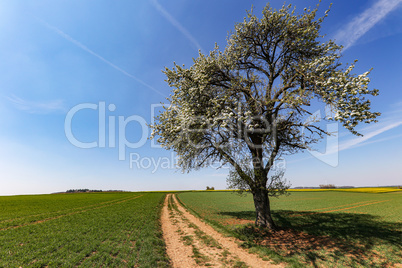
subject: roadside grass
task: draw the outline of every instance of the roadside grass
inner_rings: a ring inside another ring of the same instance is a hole
[[[161,207],[163,203],[164,193],[89,193],[81,194],[5,197],[0,197],[0,267],[72,267],[80,265],[84,266],[109,267],[169,267],[169,260],[166,254],[159,221]]]
[[[333,191],[307,192],[294,192],[289,196],[271,200],[274,220],[281,230],[275,233],[254,226],[255,214],[251,195],[240,197],[236,194],[225,192],[204,192],[182,193],[178,195],[182,203],[197,215],[209,222],[212,226],[229,235],[237,237],[243,241],[242,245],[263,257],[271,259],[277,262],[285,262],[294,267],[314,267],[318,266],[331,267],[379,267],[390,266],[402,262],[402,213],[400,213],[402,206],[402,196],[400,192],[377,194]]]

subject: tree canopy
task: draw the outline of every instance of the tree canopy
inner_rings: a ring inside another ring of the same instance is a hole
[[[370,101],[367,96],[378,94],[378,90],[369,88],[369,71],[359,75],[352,73],[356,62],[345,67],[340,61],[342,48],[332,40],[325,41],[320,32],[321,25],[328,12],[322,17],[317,18],[318,6],[314,9],[306,9],[299,15],[291,5],[285,5],[278,11],[268,5],[264,8],[261,19],[249,11],[243,22],[236,24],[234,31],[228,36],[226,48],[222,52],[217,45],[209,54],[199,53],[192,66],[187,67],[174,64],[173,69],[166,68],[167,83],[173,88],[173,93],[168,99],[169,104],[164,106],[162,111],[156,118],[152,134],[163,147],[174,150],[179,155],[179,166],[187,171],[207,166],[216,160],[233,168],[231,175],[233,179],[247,186],[253,194],[257,215],[256,225],[274,227],[270,214],[268,193],[286,187],[273,172],[274,161],[284,154],[292,154],[308,148],[322,138],[330,134],[318,122],[322,120],[339,122],[353,134],[360,135],[356,130],[357,124],[375,122],[379,113],[370,111]],[[335,115],[306,120],[312,113],[312,106],[316,103],[328,105]]]

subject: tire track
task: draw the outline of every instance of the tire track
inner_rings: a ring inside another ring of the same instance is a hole
[[[384,200],[380,201],[365,201],[349,204],[339,206],[323,208],[311,210],[306,211],[311,213],[309,213],[292,215],[289,217],[297,217],[310,215],[324,213],[329,213],[338,211],[342,211],[365,206],[381,203],[386,202],[391,200]],[[332,208],[337,208],[342,207],[349,206],[351,205],[355,205],[357,206],[353,206],[344,208],[336,209],[332,210],[322,211],[319,212],[318,210],[324,210]],[[346,212],[349,213],[361,213],[359,212]]]
[[[363,204],[355,206],[344,208],[333,210],[325,211],[321,213],[326,213],[338,211],[348,210],[354,208],[365,206],[381,203],[386,202],[391,200],[382,200],[384,201],[379,201]]]
[[[173,267],[197,267],[201,266],[236,267],[284,267],[281,265],[275,265],[268,261],[264,261],[255,254],[251,254],[236,243],[236,239],[225,237],[210,226],[191,214],[182,207],[173,194],[168,194],[165,200],[165,205],[163,209],[161,218],[163,234],[167,247],[167,252],[172,261]]]
[[[169,200],[172,195],[168,194],[165,199],[164,206],[162,210],[161,220],[163,236],[166,244],[167,249],[167,253],[171,260],[173,267],[198,267],[198,266],[192,257],[192,251],[190,247],[184,246],[182,242],[181,244],[182,236],[179,234],[180,228],[179,226],[175,226],[178,222],[175,218],[174,212],[171,210]]]

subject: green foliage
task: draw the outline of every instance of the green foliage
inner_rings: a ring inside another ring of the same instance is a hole
[[[280,170],[275,172],[272,176],[271,174],[269,181],[268,179],[269,184],[267,186],[268,191],[268,195],[274,197],[278,197],[282,195],[289,195],[288,189],[292,186],[283,178],[284,174],[284,170]],[[251,191],[250,187],[245,180],[242,179],[236,171],[232,169],[229,173],[227,180],[228,189],[233,189],[236,194],[242,195]],[[249,172],[253,172],[251,169]]]
[[[67,193],[76,193],[91,192],[102,192],[102,190],[98,190],[82,189],[70,189],[65,192]]]
[[[336,188],[334,184],[321,184],[319,185],[320,189],[335,189]]]
[[[164,193],[83,193],[81,194],[70,194],[0,197],[0,267],[72,267],[80,265],[84,266],[131,267],[137,266],[148,267],[169,267],[169,261],[165,252],[165,248],[159,224],[159,215]]]
[[[199,53],[192,66],[187,67],[176,64],[170,69],[165,69],[168,84],[173,90],[173,94],[167,99],[170,105],[165,105],[162,111],[156,118],[151,137],[156,138],[164,148],[174,150],[179,157],[179,166],[186,171],[201,168],[219,161],[222,165],[229,164],[233,169],[233,183],[241,188],[245,185],[255,194],[263,189],[280,188],[270,192],[276,194],[285,193],[286,183],[277,181],[278,176],[271,174],[274,161],[285,154],[293,154],[308,148],[325,136],[330,134],[317,123],[322,120],[339,122],[353,134],[360,135],[354,128],[361,122],[368,123],[375,122],[379,112],[371,112],[369,97],[378,95],[378,90],[369,88],[369,71],[359,75],[351,73],[356,65],[344,66],[339,62],[342,47],[337,45],[331,40],[323,42],[320,31],[322,23],[328,12],[321,18],[316,18],[318,7],[314,9],[306,9],[298,16],[289,4],[278,10],[273,9],[267,5],[260,18],[250,12],[243,22],[236,24],[234,32],[228,37],[227,45],[222,52],[217,46],[208,54]],[[313,100],[325,105],[335,114],[328,113],[325,118],[307,118],[314,112]],[[277,180],[270,182],[270,177]]]

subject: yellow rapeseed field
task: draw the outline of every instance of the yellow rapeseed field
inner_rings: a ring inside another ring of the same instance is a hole
[[[330,189],[289,189],[288,191],[292,192],[296,192],[301,191],[301,192],[306,191],[338,191],[353,192],[372,193],[385,193],[389,192],[402,191],[402,189],[398,189],[397,187],[364,187],[362,188],[348,188],[340,189],[342,188]]]

